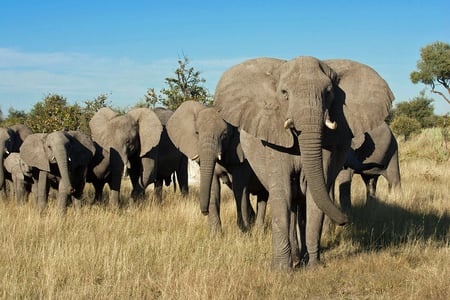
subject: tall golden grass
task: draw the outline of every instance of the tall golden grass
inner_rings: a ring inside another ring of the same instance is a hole
[[[365,190],[362,183],[355,175],[353,187],[354,211],[352,224],[323,237],[323,259],[325,267],[315,270],[300,270],[291,274],[282,274],[270,271],[271,247],[270,215],[266,222],[266,230],[242,234],[235,224],[235,206],[229,192],[225,192],[222,207],[223,235],[213,238],[209,234],[207,219],[201,215],[198,205],[198,190],[192,186],[189,198],[182,198],[168,189],[164,193],[164,202],[162,206],[148,202],[141,207],[115,210],[101,205],[84,207],[78,211],[69,208],[66,216],[60,217],[52,199],[46,214],[39,215],[33,202],[17,207],[13,201],[0,204],[0,297],[6,299],[24,298],[81,299],[295,299],[450,299],[450,293],[450,200],[450,160],[441,158],[449,150],[439,138],[436,143],[429,137],[436,133],[430,131],[409,142],[400,142],[400,152],[403,192],[399,195],[388,195],[386,182],[380,178],[377,201],[364,206]],[[85,194],[90,195],[93,191],[88,189]]]

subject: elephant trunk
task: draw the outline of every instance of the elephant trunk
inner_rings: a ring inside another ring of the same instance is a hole
[[[69,194],[68,195],[74,194],[74,190],[71,183],[69,172],[68,159],[70,159],[66,148],[66,145],[57,145],[59,146],[54,146],[53,150],[54,152],[54,156],[58,166],[61,178],[61,186],[65,188],[66,189],[62,192]]]
[[[348,220],[347,216],[338,209],[330,198],[327,189],[323,170],[322,149],[322,135],[323,119],[321,115],[316,119],[317,114],[309,112],[307,116],[313,116],[309,122],[303,122],[300,126],[301,132],[299,138],[299,143],[302,155],[301,157],[307,183],[314,201],[318,207],[336,223],[342,225],[349,221]]]
[[[209,215],[209,207],[210,203],[211,191],[212,179],[213,179],[216,160],[220,150],[218,144],[214,138],[200,139],[200,146],[201,144],[200,153],[200,204],[201,212],[205,215]]]

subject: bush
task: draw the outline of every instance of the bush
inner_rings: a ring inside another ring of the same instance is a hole
[[[396,135],[404,136],[405,140],[409,139],[411,135],[419,133],[421,129],[421,123],[417,120],[404,115],[400,115],[400,116],[395,117],[390,124],[391,128]]]

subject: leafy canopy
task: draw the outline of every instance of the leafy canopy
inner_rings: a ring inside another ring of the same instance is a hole
[[[413,71],[410,75],[411,81],[415,84],[420,82],[426,85],[431,86],[432,90],[431,91],[438,94],[442,97],[450,104],[450,101],[442,92],[435,90],[436,85],[442,85],[450,95],[450,46],[448,43],[440,42],[436,42],[426,46],[421,49],[421,59],[417,63],[417,71]]]
[[[165,83],[169,86],[160,91],[162,95],[157,95],[153,88],[148,89],[147,94],[144,96],[145,106],[153,108],[158,104],[160,104],[169,109],[174,111],[185,101],[191,100],[199,102],[209,106],[212,102],[212,98],[209,94],[208,90],[201,85],[207,81],[200,77],[200,72],[195,70],[193,67],[189,67],[189,60],[185,55],[183,58],[178,60],[178,67],[175,72],[175,77],[169,77],[165,78]]]

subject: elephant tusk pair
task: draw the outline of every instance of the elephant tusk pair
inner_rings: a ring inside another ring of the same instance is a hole
[[[333,130],[335,130],[337,128],[337,124],[336,122],[332,122],[329,118],[326,118],[325,122],[325,126],[330,129]],[[286,120],[284,124],[284,128],[287,129],[294,128],[294,123],[292,119],[290,118]]]

